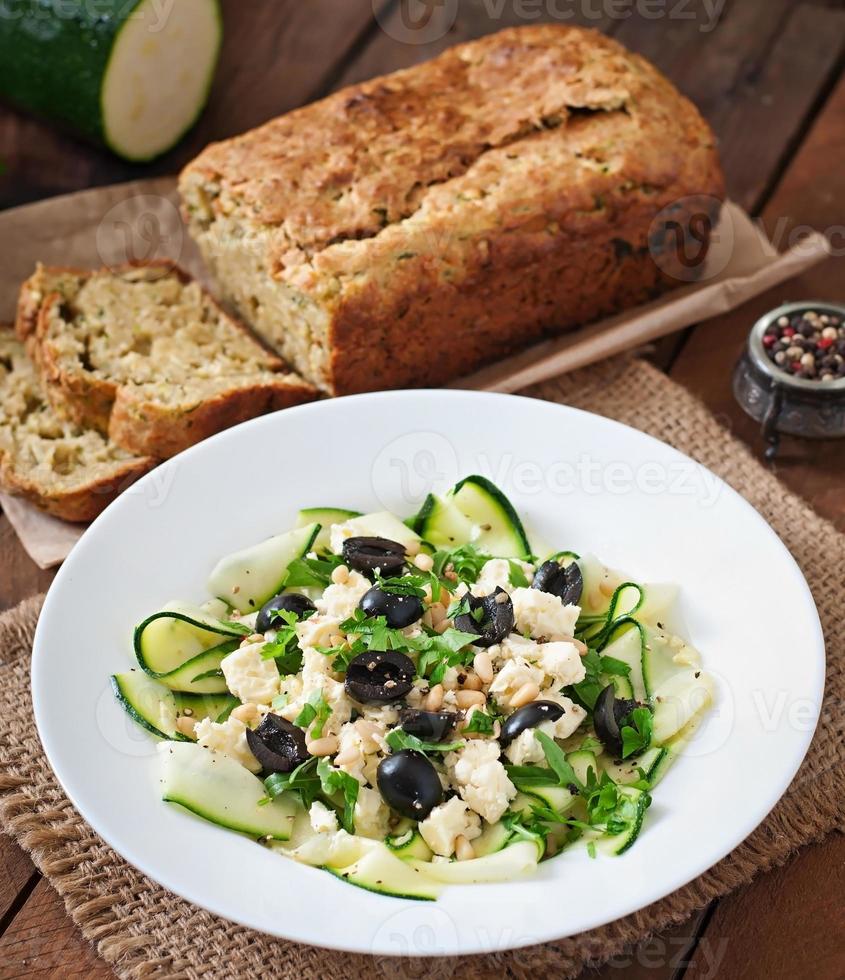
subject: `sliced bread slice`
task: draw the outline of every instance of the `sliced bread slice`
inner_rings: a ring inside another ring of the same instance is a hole
[[[91,521],[123,490],[155,465],[156,459],[130,455],[96,431],[82,429],[73,423],[60,418],[44,397],[37,374],[11,327],[0,325],[0,483],[7,491],[24,496],[52,515],[74,522]]]
[[[50,400],[60,412],[81,425],[93,427],[130,452],[166,458],[220,430],[260,414],[314,399],[317,391],[288,369],[282,360],[265,349],[240,323],[228,316],[198,283],[169,263],[158,262],[91,271],[40,267],[21,289],[16,328],[38,368]]]

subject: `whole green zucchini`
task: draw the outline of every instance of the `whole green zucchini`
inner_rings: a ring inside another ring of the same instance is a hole
[[[195,121],[206,102],[222,39],[222,23],[218,0],[0,0],[0,98],[45,118],[58,122],[85,138],[105,145],[121,156],[134,161],[148,160],[171,148]]]

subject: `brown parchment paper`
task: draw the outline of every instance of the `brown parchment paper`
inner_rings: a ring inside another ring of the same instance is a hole
[[[730,202],[724,207],[701,280],[681,287],[654,302],[584,328],[557,340],[547,341],[450,385],[456,387],[512,392],[651,341],[692,324],[727,311],[826,258],[829,243],[821,234],[812,234],[781,255],[742,208]],[[134,182],[59,197],[0,213],[0,322],[12,322],[20,283],[30,275],[37,261],[52,265],[92,267],[159,258],[171,258],[212,288],[198,253],[181,220],[174,177]],[[32,505],[0,493],[0,504],[30,557],[43,569],[61,563],[85,528],[67,524],[42,514]]]

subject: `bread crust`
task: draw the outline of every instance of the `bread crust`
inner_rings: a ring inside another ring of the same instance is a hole
[[[117,496],[157,465],[160,460],[147,458],[128,461],[107,477],[91,481],[77,488],[53,491],[21,475],[4,453],[0,452],[0,482],[7,491],[25,498],[49,514],[65,521],[76,523],[87,523],[95,519]]]
[[[149,385],[118,382],[89,371],[70,368],[51,340],[51,326],[66,301],[61,291],[51,290],[49,285],[63,275],[82,281],[94,275],[119,276],[141,270],[176,276],[183,285],[193,279],[175,264],[164,261],[130,263],[110,269],[87,270],[64,267],[40,267],[23,285],[19,297],[16,331],[36,365],[51,404],[61,416],[81,426],[95,429],[129,452],[165,459],[229,426],[266,412],[316,399],[317,391],[300,377],[286,371],[284,362],[260,342],[243,323],[229,314],[207,293],[203,294],[219,317],[251,341],[264,358],[268,379],[259,383],[233,383],[231,388],[195,405],[189,412],[157,402],[149,393]]]
[[[441,384],[547,335],[636,304],[691,277],[661,256],[659,241],[667,225],[703,212],[714,222],[725,191],[713,134],[696,109],[652,65],[598,32],[560,25],[537,25],[507,30],[449,50],[431,62],[348,88],[234,139],[210,146],[182,172],[180,187],[190,228],[230,303],[302,373],[334,395],[388,387]],[[304,307],[313,303],[328,326],[296,331],[296,314],[258,319],[231,260],[234,243],[249,242],[264,270],[267,285]]]

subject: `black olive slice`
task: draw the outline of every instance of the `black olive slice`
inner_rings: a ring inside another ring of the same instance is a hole
[[[455,628],[463,632],[476,634],[479,638],[473,641],[475,646],[489,647],[501,642],[513,629],[515,620],[513,606],[510,596],[504,589],[498,586],[493,594],[483,597],[476,597],[468,593],[465,597],[468,603],[470,612],[461,614],[455,617],[454,624]]]
[[[246,736],[250,750],[266,772],[290,772],[311,756],[306,747],[305,733],[299,728],[280,716],[268,713],[255,730],[247,729]]]
[[[301,618],[307,613],[316,611],[316,606],[308,597],[297,593],[281,593],[268,600],[261,608],[256,619],[256,632],[263,633],[284,625],[284,621],[272,614],[278,611],[285,611],[294,613],[297,617]]]
[[[451,712],[432,712],[419,709],[408,708],[400,710],[399,717],[400,727],[407,733],[424,740],[435,742],[441,741],[457,722],[457,713]]]
[[[502,724],[499,739],[500,745],[504,748],[524,731],[535,728],[546,721],[556,721],[564,715],[565,709],[560,705],[552,701],[538,700],[523,706],[512,713]]]
[[[370,617],[384,616],[388,626],[394,629],[400,629],[411,625],[417,621],[423,616],[424,608],[422,601],[415,596],[392,593],[375,586],[366,592],[359,603],[359,608]]]
[[[579,566],[575,560],[564,566],[555,560],[550,560],[543,563],[536,571],[532,584],[532,588],[558,596],[562,601],[564,605],[577,604],[581,597],[583,589],[583,577]]]
[[[342,548],[343,559],[350,568],[365,574],[372,579],[377,570],[383,578],[401,574],[405,564],[406,550],[401,543],[379,537],[352,537],[344,541]]]
[[[597,736],[614,758],[621,758],[623,751],[623,746],[621,732],[621,722],[636,708],[642,706],[635,700],[615,698],[615,686],[611,684],[603,689],[596,700],[593,711],[593,722]]]
[[[420,752],[405,749],[392,754],[381,761],[377,769],[377,785],[383,799],[390,807],[401,815],[419,821],[425,819],[429,814],[443,799],[443,790],[438,775],[431,762]]]
[[[368,704],[382,704],[395,701],[405,696],[412,689],[415,672],[413,661],[406,655],[397,651],[380,652],[370,651],[358,655],[351,660],[347,668],[345,682],[346,692],[358,702]]]

